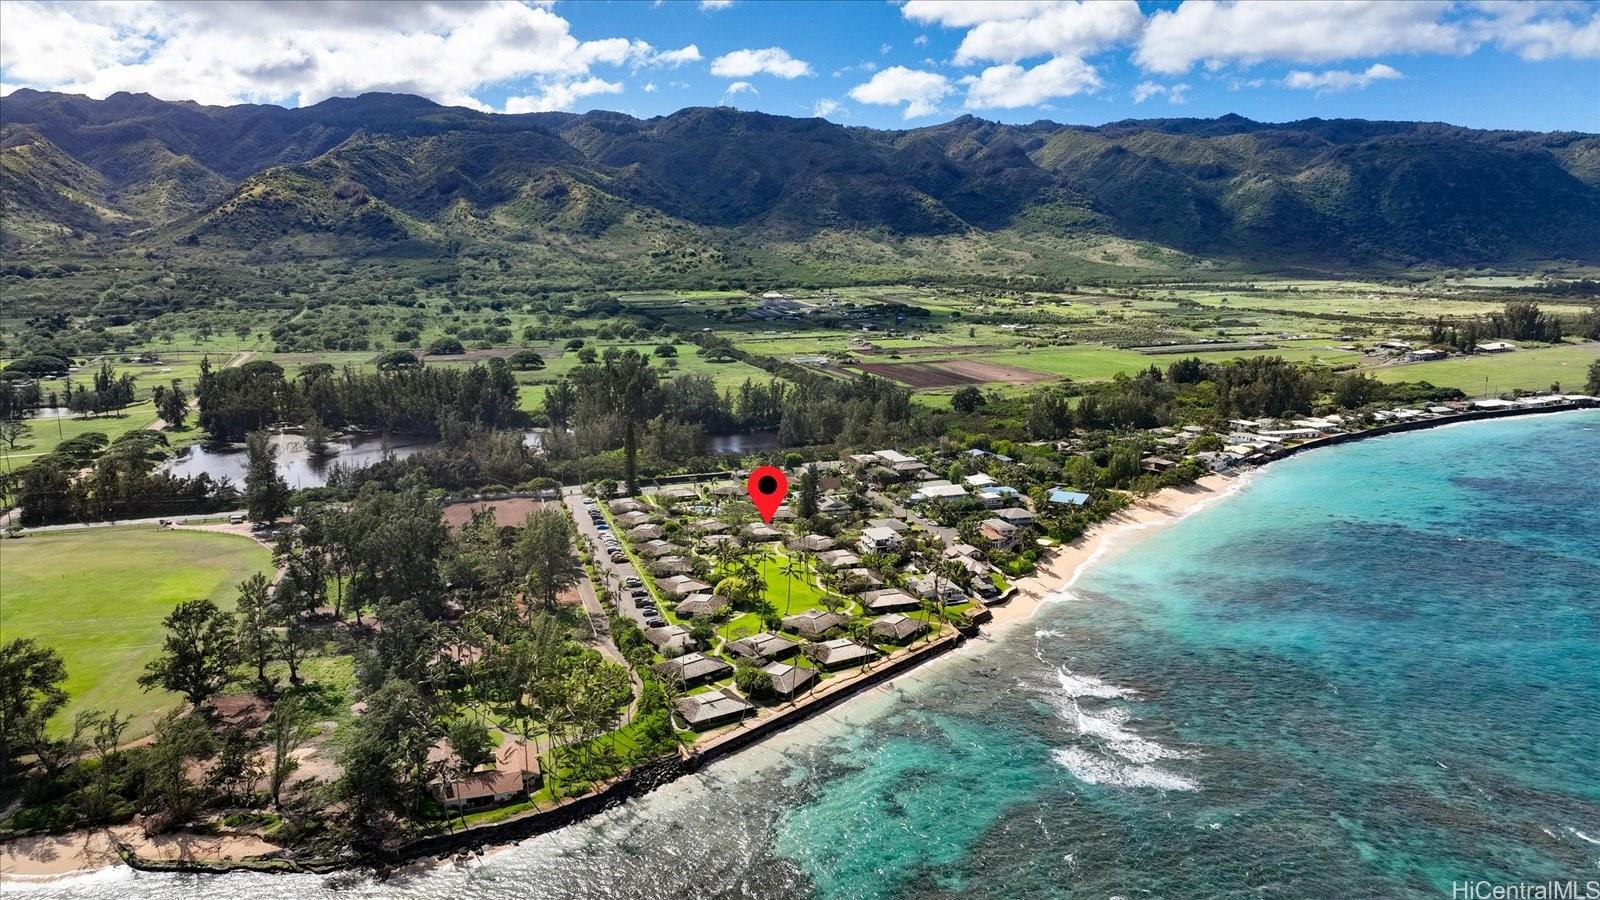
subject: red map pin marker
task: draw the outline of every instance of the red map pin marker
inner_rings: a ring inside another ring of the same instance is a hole
[[[786,476],[778,467],[768,465],[754,470],[749,477],[747,487],[750,498],[765,522],[770,524],[778,508],[787,494],[788,486]]]

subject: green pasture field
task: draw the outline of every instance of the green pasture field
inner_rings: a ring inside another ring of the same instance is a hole
[[[1501,354],[1483,354],[1441,361],[1388,366],[1374,369],[1371,373],[1384,382],[1425,381],[1437,386],[1458,388],[1470,396],[1495,395],[1517,389],[1544,390],[1559,382],[1566,391],[1580,392],[1584,389],[1588,368],[1600,355],[1600,343],[1520,350]]]
[[[55,731],[65,730],[78,709],[116,710],[135,717],[128,738],[147,732],[161,713],[179,703],[178,696],[161,691],[144,692],[135,681],[162,645],[162,619],[180,601],[207,597],[230,609],[236,601],[237,585],[255,572],[271,573],[271,552],[254,541],[237,535],[136,526],[37,532],[25,538],[0,541],[0,627],[6,640],[28,636],[62,654],[68,673],[69,706],[51,723]]]
[[[128,432],[146,428],[158,418],[152,402],[147,400],[130,406],[118,413],[94,417],[32,418],[25,421],[32,427],[31,435],[19,442],[16,451],[0,451],[0,464],[8,469],[27,464],[35,457],[50,453],[58,443],[92,432],[102,432],[112,440]],[[191,429],[185,432],[173,432],[168,439],[175,444],[191,442],[187,438],[197,438],[198,433]]]

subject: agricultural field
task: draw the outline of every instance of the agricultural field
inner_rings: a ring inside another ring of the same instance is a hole
[[[162,645],[162,619],[180,601],[207,597],[227,609],[234,605],[237,585],[255,572],[271,573],[271,552],[251,539],[230,534],[142,526],[77,529],[35,533],[25,538],[0,541],[0,616],[7,639],[30,637],[61,652],[68,672],[65,688],[71,696],[69,708],[52,721],[56,730],[68,728],[77,709],[117,710],[135,717],[129,737],[147,732],[162,712],[178,703],[177,696],[161,691],[144,692],[135,681]]]
[[[1481,354],[1470,357],[1383,367],[1372,370],[1375,376],[1385,382],[1426,381],[1437,386],[1458,388],[1471,396],[1495,395],[1514,390],[1546,390],[1558,383],[1569,391],[1582,391],[1588,368],[1600,355],[1600,342],[1581,345],[1528,349],[1499,354]]]

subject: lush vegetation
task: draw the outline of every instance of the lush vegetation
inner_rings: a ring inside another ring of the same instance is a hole
[[[723,109],[689,109],[649,122],[609,113],[500,117],[403,96],[376,94],[288,111],[247,105],[203,111],[146,97],[112,102],[22,89],[7,97],[0,186],[15,200],[3,233],[11,245],[126,240],[162,253],[229,253],[257,261],[291,257],[483,253],[500,266],[521,255],[550,280],[580,285],[595,263],[644,287],[742,286],[802,270],[817,277],[942,275],[956,259],[965,273],[1000,274],[1022,265],[1036,274],[1195,267],[1192,254],[1323,267],[1333,264],[1474,264],[1595,258],[1600,247],[1600,191],[1583,161],[1593,155],[1593,137],[1476,131],[1434,124],[1310,120],[1274,126],[1236,118],[1126,122],[1102,126],[1002,125],[968,117],[923,129],[886,132]],[[347,349],[364,349],[359,335],[345,333]],[[467,340],[439,337],[440,353]]]

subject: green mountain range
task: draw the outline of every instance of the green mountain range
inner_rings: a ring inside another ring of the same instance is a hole
[[[918,240],[941,246],[1081,246],[1111,259],[1108,240],[1154,253],[1267,266],[1318,268],[1600,263],[1600,135],[1473,130],[1443,124],[1315,119],[1272,125],[1236,117],[1126,121],[1092,128],[1045,122],[1008,126],[968,116],[927,128],[885,131],[722,108],[693,108],[647,121],[612,112],[493,115],[395,94],[369,94],[293,110],[267,105],[212,107],[123,93],[102,100],[21,89],[0,100],[0,240],[14,252],[84,245],[362,256],[480,245],[544,252],[612,252],[669,267],[689,256],[741,253],[769,244],[833,247],[840,252]]]

